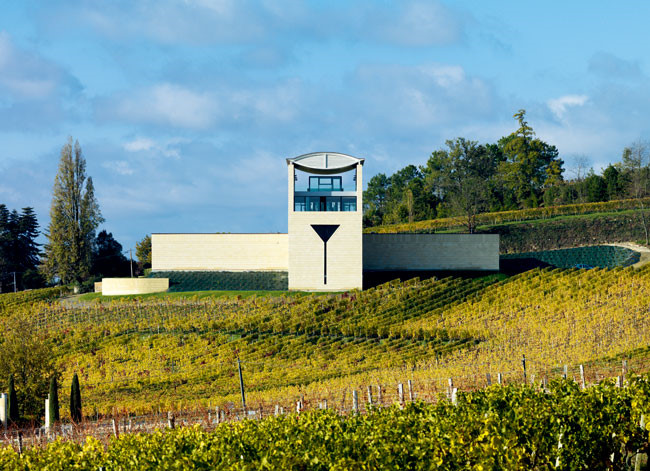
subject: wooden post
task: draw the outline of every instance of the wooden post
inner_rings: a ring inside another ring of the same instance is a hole
[[[453,405],[456,405],[457,403],[457,388],[453,388],[451,391],[451,401]]]
[[[168,426],[170,429],[174,429],[175,427],[175,418],[172,412],[170,410],[168,413]]]
[[[403,405],[404,403],[404,392],[403,385],[402,383],[398,383],[398,396],[400,405]]]
[[[530,376],[530,381],[531,385],[533,385],[534,387],[535,381],[535,376],[536,375],[532,374]]]
[[[616,379],[616,386],[617,388],[621,388],[623,383],[622,378],[622,376],[617,376]]]
[[[411,401],[411,403],[414,399],[414,395],[413,386],[412,380],[409,379],[407,382],[408,386],[409,396],[409,401]]]
[[[18,434],[18,451],[22,456],[23,448],[23,435],[22,431],[19,431]]]
[[[565,379],[566,380],[568,376],[568,365],[565,364],[563,367],[563,379]]]
[[[491,381],[491,377],[490,373],[486,373],[486,378],[487,386],[491,386],[492,382]]]
[[[623,386],[627,372],[627,360],[622,360],[622,377],[621,386]]]
[[[296,412],[299,413],[301,412],[302,408],[302,404],[300,400],[299,399],[296,403]]]
[[[373,387],[369,386],[367,388],[368,402],[369,406],[371,406],[373,405],[372,388]]]
[[[584,389],[585,389],[586,385],[585,380],[584,366],[581,364],[579,365],[581,384],[581,388]]]
[[[354,413],[358,413],[359,409],[358,400],[358,392],[355,390],[352,391],[353,401],[353,411]]]
[[[274,414],[275,416],[279,416],[279,406],[277,403],[275,406],[275,410]]]
[[[119,431],[117,423],[115,419],[116,418],[112,418],[112,426],[114,435],[116,438],[119,437]]]
[[[239,360],[239,356],[237,359],[237,363],[239,376],[240,388],[242,401],[242,405],[244,413],[246,413],[246,408],[245,391],[242,372],[240,358]]]
[[[640,471],[641,469],[641,450],[637,450],[637,453],[635,459],[635,464],[634,471]],[[642,413],[640,420],[639,427],[643,430],[645,430],[645,417]]]
[[[453,380],[452,378],[448,378],[448,388],[447,395],[450,400],[451,398],[451,397],[453,389]]]
[[[378,389],[377,398],[378,404],[382,405],[383,403],[383,398],[382,389],[381,385],[378,385],[377,388]]]
[[[523,375],[523,381],[525,385],[527,382],[527,378],[526,363],[526,359],[525,355],[522,355],[522,359]]]

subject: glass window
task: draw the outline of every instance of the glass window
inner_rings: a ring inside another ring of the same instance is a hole
[[[304,196],[295,196],[294,199],[294,211],[306,211],[306,201]]]
[[[307,211],[320,211],[320,197],[307,197]]]
[[[342,211],[346,211],[351,212],[356,211],[356,202],[357,198],[355,197],[342,197]]]
[[[341,209],[341,198],[339,197],[327,197],[326,200],[326,211],[340,211]]]

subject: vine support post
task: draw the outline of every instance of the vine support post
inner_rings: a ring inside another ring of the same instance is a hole
[[[490,373],[486,373],[486,378],[487,386],[491,386],[492,384],[491,377]]]
[[[369,406],[372,406],[373,404],[372,386],[368,386],[367,388],[368,402]]]
[[[564,380],[566,380],[568,376],[568,365],[565,364],[563,367],[563,375],[562,375]]]
[[[379,405],[383,404],[383,398],[382,389],[381,385],[378,385],[377,388],[378,392],[377,393],[377,401]]]
[[[409,401],[412,402],[414,401],[414,396],[413,385],[412,380],[409,379],[407,382],[408,386],[409,397]]]
[[[526,354],[522,355],[522,359],[523,377],[523,383],[526,384],[527,384],[527,376],[526,363],[526,359],[525,355]]]
[[[579,367],[580,372],[581,388],[581,389],[585,389],[586,385],[585,378],[584,367],[581,363]]]
[[[622,364],[621,381],[621,386],[623,386],[628,369],[627,360],[622,360]]]
[[[355,414],[359,412],[358,396],[358,392],[355,390],[352,391],[353,403],[353,411]]]
[[[641,453],[638,449],[635,458],[635,462],[634,471],[640,471],[641,469]],[[641,429],[645,429],[645,415],[642,414],[640,419],[639,426]]]
[[[239,360],[239,356],[237,359],[237,363],[239,376],[240,389],[242,402],[242,407],[245,415],[246,411],[246,406],[245,391],[242,372],[240,358]]]
[[[497,377],[497,381],[498,385],[502,385],[503,384],[503,380],[502,373],[498,373]]]
[[[402,383],[398,383],[398,397],[400,405],[403,406],[404,402],[404,392],[403,385]]]

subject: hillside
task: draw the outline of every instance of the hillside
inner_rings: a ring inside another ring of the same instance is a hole
[[[293,404],[300,397],[312,405],[325,398],[334,404],[350,400],[350,388],[362,388],[371,384],[384,386],[389,401],[397,383],[412,379],[421,396],[446,390],[448,377],[464,389],[485,385],[485,373],[502,373],[505,381],[520,381],[522,355],[526,355],[528,374],[540,379],[558,377],[566,363],[570,375],[577,376],[577,366],[585,363],[588,380],[620,374],[620,359],[628,358],[631,371],[648,371],[645,361],[650,332],[650,268],[604,270],[534,270],[509,278],[495,277],[472,279],[452,278],[393,282],[366,291],[335,295],[314,295],[302,297],[220,298],[203,300],[157,299],[106,304],[94,303],[69,308],[59,304],[39,304],[26,310],[47,336],[63,377],[61,400],[65,403],[73,371],[79,373],[86,410],[108,413],[118,410],[144,412],[207,405],[240,404],[236,359],[240,357],[249,404]]]

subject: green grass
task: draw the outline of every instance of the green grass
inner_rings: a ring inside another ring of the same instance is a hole
[[[161,300],[202,299],[213,299],[227,297],[239,297],[243,298],[258,297],[263,297],[267,298],[285,296],[300,297],[312,294],[333,294],[331,293],[319,293],[300,291],[254,290],[217,290],[213,291],[164,292],[135,295],[104,296],[100,293],[87,293],[76,298],[80,301],[88,302],[92,301],[101,302],[143,300],[153,300],[157,299]]]

